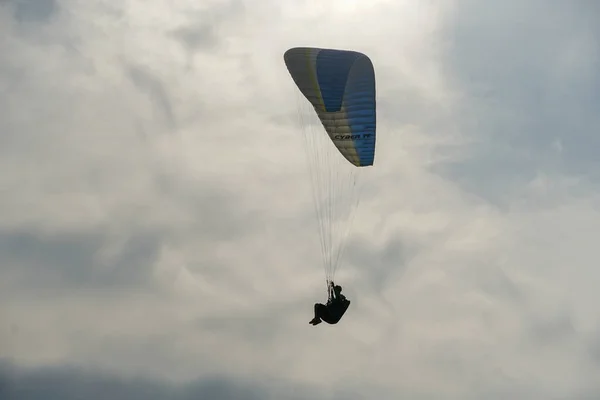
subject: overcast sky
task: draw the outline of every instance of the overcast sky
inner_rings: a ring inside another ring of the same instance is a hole
[[[0,0],[0,396],[3,400],[42,399],[461,399],[600,399],[600,313],[598,307],[600,207],[600,7],[598,1],[483,0],[195,0]],[[325,301],[324,278],[296,110],[296,89],[283,63],[283,52],[294,45],[362,50],[374,61],[378,94],[378,134],[375,164],[368,177],[339,279],[353,305],[339,325],[309,326],[314,301]]]

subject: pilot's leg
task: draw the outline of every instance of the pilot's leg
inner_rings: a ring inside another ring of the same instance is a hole
[[[314,308],[314,318],[309,323],[313,325],[316,325],[322,322],[321,320],[321,316],[322,316],[324,311],[326,311],[326,306],[322,304],[318,303],[315,303]]]

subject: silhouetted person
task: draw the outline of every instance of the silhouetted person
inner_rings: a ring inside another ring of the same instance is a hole
[[[350,305],[350,301],[343,295],[341,293],[342,287],[331,282],[329,284],[329,297],[326,305],[317,302],[314,306],[314,310],[315,316],[309,323],[313,325],[317,325],[323,321],[330,324],[336,324],[342,317]]]

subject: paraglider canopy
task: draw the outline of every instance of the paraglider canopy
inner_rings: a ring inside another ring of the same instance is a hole
[[[302,93],[314,108],[331,140],[342,155],[355,166],[360,167],[374,165],[376,118],[375,79],[373,66],[370,59],[364,54],[354,51],[301,47],[297,47],[285,51],[284,58],[286,65],[294,81]]]

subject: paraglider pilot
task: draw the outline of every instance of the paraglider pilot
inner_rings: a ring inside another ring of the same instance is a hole
[[[334,324],[338,323],[350,305],[350,301],[343,295],[341,293],[342,287],[338,285],[335,285],[333,281],[328,281],[328,289],[329,297],[326,305],[317,302],[314,306],[314,310],[315,316],[309,323],[313,325],[317,325],[323,321],[329,324]]]

